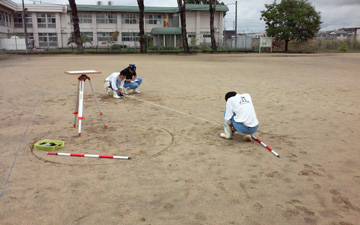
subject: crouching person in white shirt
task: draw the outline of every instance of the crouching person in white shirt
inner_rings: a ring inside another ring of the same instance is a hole
[[[120,98],[123,96],[124,90],[124,84],[126,76],[119,73],[119,72],[115,72],[105,79],[104,83],[104,87],[106,91],[107,95],[113,95],[114,98]]]
[[[240,94],[235,93],[237,92],[228,92],[225,96],[226,106],[224,114],[224,132],[220,134],[221,137],[227,139],[231,139],[235,131],[237,131],[242,134],[244,134],[244,141],[251,141],[251,134],[253,134],[257,131],[259,122],[258,122],[252,100],[248,93]]]

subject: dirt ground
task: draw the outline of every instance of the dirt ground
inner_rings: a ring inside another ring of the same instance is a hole
[[[95,55],[13,56],[0,62],[0,115],[1,121],[0,146],[0,224],[124,224],[165,225],[174,224],[262,224],[309,224],[356,225],[360,219],[360,159],[359,148],[360,126],[360,54],[253,54],[135,55]],[[229,91],[251,94],[260,124],[256,136],[279,154],[279,159],[257,142],[245,142],[239,133],[230,141],[218,137],[223,128],[224,95]],[[126,67],[130,63],[136,63],[138,76],[142,78],[141,94],[130,94],[128,99],[115,99],[104,94],[103,81],[109,75]],[[78,81],[76,76],[63,73],[77,70],[97,70],[103,73],[90,76],[108,128],[104,128],[88,81],[85,82],[84,115],[81,138],[73,125]],[[65,140],[65,147],[56,152],[87,154],[130,156],[131,160],[53,156],[44,151],[33,149],[34,143],[44,139]]]

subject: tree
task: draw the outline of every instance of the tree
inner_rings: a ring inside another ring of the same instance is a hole
[[[90,43],[92,46],[92,43],[89,37],[85,35],[80,35],[81,41],[84,49],[85,49],[85,45],[86,43]],[[70,45],[72,43],[76,43],[76,38],[73,32],[68,40],[67,45]]]
[[[306,41],[314,37],[320,29],[321,19],[320,12],[316,12],[314,7],[306,0],[282,0],[280,4],[277,4],[275,0],[273,4],[265,4],[266,10],[261,11],[261,19],[265,21],[266,25],[266,32],[268,36],[275,37],[276,40],[285,40],[285,51],[288,52],[288,43],[293,40],[300,41]]]
[[[118,30],[115,30],[111,35],[111,36],[107,38],[108,47],[110,50],[110,44],[111,46],[112,47],[114,43],[118,41],[118,37],[120,33]]]
[[[145,41],[144,28],[144,0],[137,0],[139,9],[139,26],[140,34],[139,32],[140,40],[140,51],[141,53],[145,53],[146,51]]]
[[[209,5],[210,19],[210,29],[211,43],[212,51],[217,51],[217,49],[215,37],[214,20],[214,16],[216,9],[216,5],[224,5],[224,3],[222,1],[221,3],[217,0],[187,0],[185,1],[189,4],[207,4]]]
[[[177,0],[178,4],[178,5],[180,16],[181,23],[182,37],[184,52],[185,52],[189,53],[190,51],[188,44],[187,34],[186,27],[186,15],[185,10],[186,4],[186,0]]]
[[[79,21],[77,10],[77,8],[75,0],[69,0],[69,4],[70,4],[73,21],[74,26],[75,42],[77,46],[77,54],[83,54],[84,52],[82,43],[81,38],[80,32]]]
[[[214,15],[216,8],[216,0],[210,0],[209,3],[210,19],[210,25],[211,41],[212,51],[216,51],[217,49],[215,37],[214,22]]]

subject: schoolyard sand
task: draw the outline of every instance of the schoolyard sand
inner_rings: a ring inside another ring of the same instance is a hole
[[[354,225],[360,222],[360,156],[359,152],[360,122],[360,54],[253,54],[135,55],[88,55],[14,56],[0,62],[0,116],[1,120],[0,141],[0,181],[2,192],[0,203],[0,224],[142,224],[147,225],[194,224],[319,224]],[[229,91],[251,94],[260,123],[257,137],[281,155],[279,159],[255,141],[247,142],[238,134],[231,140],[220,139],[219,134],[223,129],[224,94]],[[126,99],[115,99],[104,94],[103,81],[110,74],[126,67],[130,63],[136,63],[138,76],[142,78],[141,94],[132,94]],[[101,70],[101,75],[89,75],[109,128],[104,128],[88,81],[85,82],[84,117],[81,138],[73,124],[78,76],[65,75],[64,70]],[[131,160],[52,156],[33,148],[34,143],[43,139],[65,140],[65,147],[57,152],[88,154],[131,156]]]

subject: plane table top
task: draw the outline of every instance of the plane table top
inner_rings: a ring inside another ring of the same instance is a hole
[[[65,71],[65,74],[72,75],[81,75],[96,74],[101,74],[101,72],[100,71],[92,70],[84,70],[80,71]]]

